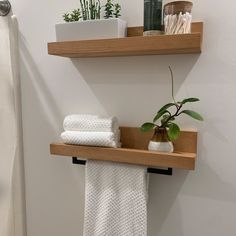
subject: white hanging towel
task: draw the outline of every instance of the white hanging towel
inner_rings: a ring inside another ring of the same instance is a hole
[[[9,14],[7,17],[0,17],[0,97],[0,148],[0,236],[16,236],[26,235],[24,222],[25,218],[24,211],[25,207],[23,203],[25,202],[22,175],[23,177],[22,169],[23,161],[22,150],[21,121],[21,116],[20,111],[21,107],[20,100],[20,83],[18,63],[18,37],[17,20],[14,15]]]
[[[84,231],[84,236],[147,236],[147,171],[145,167],[139,166],[97,161],[88,160],[86,166],[86,197],[85,208]]]

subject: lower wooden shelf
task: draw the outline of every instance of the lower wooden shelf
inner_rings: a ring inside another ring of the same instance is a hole
[[[125,127],[121,127],[121,136],[122,148],[115,148],[95,147],[87,146],[69,145],[61,143],[52,143],[50,146],[50,151],[52,155],[57,155],[73,157],[80,157],[86,159],[106,161],[125,163],[129,164],[142,165],[150,167],[158,167],[177,168],[189,170],[194,170],[195,166],[197,147],[197,132],[193,131],[182,131],[180,137],[174,144],[175,148],[175,152],[173,153],[151,152],[147,150],[148,143],[153,133],[154,132],[143,133],[137,128]]]

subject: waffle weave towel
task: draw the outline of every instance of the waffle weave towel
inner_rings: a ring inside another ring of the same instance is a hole
[[[147,192],[146,167],[130,165],[114,163],[88,160],[86,167],[86,199],[85,208],[84,231],[84,236],[147,236]]]
[[[65,131],[93,131],[98,132],[96,131],[107,132],[114,132],[119,128],[118,125],[118,121],[116,117],[106,118],[102,118],[97,116],[89,115],[69,115],[64,119],[63,126]]]
[[[64,143],[66,144],[81,145],[92,146],[111,147],[115,148],[120,147],[120,133],[118,130],[116,133],[110,132],[88,132],[70,131],[66,131],[61,134],[61,138]]]

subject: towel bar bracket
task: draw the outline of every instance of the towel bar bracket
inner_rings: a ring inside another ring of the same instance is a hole
[[[172,176],[173,172],[172,168],[164,169],[151,168],[147,168],[147,172],[149,173],[158,174]],[[76,157],[72,157],[72,162],[73,164],[86,165],[86,160],[80,160]]]
[[[173,170],[172,168],[164,169],[150,168],[148,168],[147,171],[149,173],[164,175],[172,176],[173,174]]]

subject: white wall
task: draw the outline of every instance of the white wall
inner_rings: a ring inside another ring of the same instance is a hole
[[[201,102],[193,107],[203,114],[206,121],[200,124],[187,118],[179,120],[183,128],[194,127],[199,128],[199,144],[196,171],[192,172],[175,170],[172,177],[151,175],[149,192],[150,196],[148,220],[148,236],[235,236],[236,228],[235,220],[236,204],[236,161],[234,153],[236,138],[235,134],[236,104],[236,54],[235,1],[229,0],[225,6],[222,1],[204,0],[195,1],[195,19],[201,19],[205,21],[203,51],[202,55],[154,56],[71,60],[47,55],[47,42],[55,40],[54,24],[60,20],[62,13],[76,6],[79,1],[53,0],[32,1],[28,0],[12,0],[14,12],[18,17],[20,27],[21,71],[23,102],[24,147],[25,155],[28,236],[82,236],[84,201],[84,166],[72,166],[70,158],[52,158],[49,153],[49,143],[56,140],[62,129],[62,121],[65,115],[72,113],[95,113],[118,116],[122,125],[138,126],[144,121],[149,120],[160,106],[170,100],[170,81],[167,67],[172,64],[176,79],[176,98],[196,96],[201,98]],[[143,0],[122,0],[124,18],[128,20],[130,26],[142,25]]]

